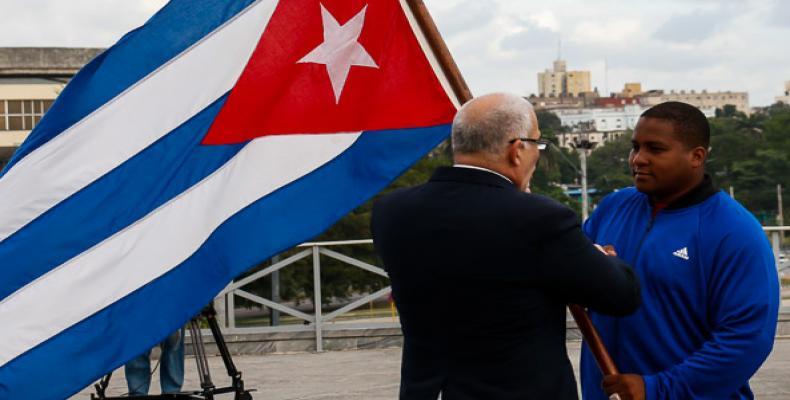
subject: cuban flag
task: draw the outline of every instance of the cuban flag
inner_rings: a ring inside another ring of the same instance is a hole
[[[236,276],[273,255],[318,234],[382,188],[447,137],[459,103],[405,0],[173,0],[141,27],[129,33],[76,75],[0,176],[0,399],[55,399],[68,397],[158,342],[186,322]]]

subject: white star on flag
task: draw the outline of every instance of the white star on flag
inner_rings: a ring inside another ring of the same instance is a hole
[[[312,63],[325,65],[334,91],[336,103],[338,103],[346,82],[352,65],[365,67],[378,68],[378,66],[366,50],[358,41],[364,25],[366,5],[361,11],[345,24],[341,26],[330,12],[321,4],[322,17],[324,34],[324,42],[314,49],[296,63]]]

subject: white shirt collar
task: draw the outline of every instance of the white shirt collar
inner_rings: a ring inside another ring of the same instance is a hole
[[[473,169],[484,171],[498,175],[512,184],[513,184],[513,181],[500,173],[497,172],[493,170],[482,167],[472,165],[464,164],[454,164],[453,167],[455,167]]]

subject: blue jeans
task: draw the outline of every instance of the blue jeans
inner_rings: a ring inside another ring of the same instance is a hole
[[[177,393],[181,391],[184,378],[184,329],[179,329],[158,345],[161,349],[160,366],[160,382],[162,393]],[[130,395],[147,395],[149,390],[151,378],[150,355],[151,349],[128,362],[125,366],[125,374]]]

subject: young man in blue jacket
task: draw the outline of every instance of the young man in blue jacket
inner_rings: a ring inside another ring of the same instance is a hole
[[[636,313],[626,317],[611,317],[592,312],[592,319],[622,374],[602,377],[588,348],[583,349],[581,364],[583,399],[606,399],[615,393],[622,399],[753,399],[748,381],[768,356],[773,346],[779,303],[779,285],[772,252],[766,236],[753,216],[737,202],[715,187],[703,170],[709,147],[710,128],[704,115],[694,107],[680,102],[668,102],[656,106],[643,113],[634,131],[629,162],[636,186],[613,193],[602,201],[583,228],[594,243],[613,246],[619,257],[635,267],[642,289],[642,306]]]

